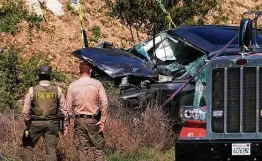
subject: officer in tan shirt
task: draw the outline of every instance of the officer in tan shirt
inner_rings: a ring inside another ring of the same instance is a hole
[[[71,83],[69,86],[67,94],[67,102],[69,117],[74,118],[75,140],[75,144],[78,151],[80,161],[84,161],[88,160],[87,158],[88,144],[93,151],[95,161],[104,161],[104,145],[105,143],[103,133],[104,128],[104,124],[106,120],[107,114],[108,100],[103,86],[101,82],[97,80],[89,77],[92,70],[90,65],[84,62],[81,62],[79,68],[81,76],[78,80]],[[101,103],[101,110],[99,107],[99,100]]]
[[[47,155],[47,161],[57,161],[56,148],[58,144],[59,138],[59,121],[61,114],[67,115],[66,108],[66,101],[61,89],[59,86],[55,85],[50,82],[51,78],[51,67],[45,65],[41,65],[39,71],[39,77],[40,81],[39,84],[29,88],[29,90],[25,97],[25,100],[22,112],[26,124],[30,133],[30,141],[25,144],[23,142],[23,146],[24,151],[23,156],[23,160],[32,161],[32,150],[35,146],[41,136],[43,136],[44,140],[45,147]]]

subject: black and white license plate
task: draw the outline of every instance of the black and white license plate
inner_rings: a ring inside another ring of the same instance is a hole
[[[251,153],[251,144],[249,143],[242,143],[240,144],[232,144],[232,155],[236,156],[239,155],[250,155]]]

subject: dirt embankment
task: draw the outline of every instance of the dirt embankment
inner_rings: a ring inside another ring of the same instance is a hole
[[[260,0],[219,0],[219,4],[215,9],[210,11],[205,20],[208,24],[219,24],[234,25],[238,25],[242,17],[242,13],[249,10],[258,10],[262,11],[262,1]],[[260,24],[262,24],[262,20],[261,18]]]

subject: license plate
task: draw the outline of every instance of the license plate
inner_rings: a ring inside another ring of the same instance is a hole
[[[232,155],[250,155],[251,151],[251,144],[249,143],[244,143],[242,144],[232,144]]]

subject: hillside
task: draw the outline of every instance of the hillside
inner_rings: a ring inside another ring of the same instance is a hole
[[[248,10],[262,10],[262,1],[260,0],[219,0],[219,4],[216,8],[215,10],[208,12],[210,13],[206,16],[206,20],[205,21],[209,24],[223,24],[234,25],[238,25],[241,19],[242,13]],[[260,24],[262,24],[262,20],[261,19]]]
[[[17,46],[24,48],[22,53],[24,57],[28,57],[36,53],[40,53],[52,60],[53,65],[60,70],[65,71],[73,71],[76,69],[75,58],[71,56],[71,52],[77,49],[81,48],[81,28],[80,21],[78,16],[67,10],[67,0],[60,1],[64,4],[64,8],[65,14],[60,18],[55,16],[50,12],[46,10],[45,17],[45,21],[40,23],[40,29],[33,29],[32,33],[32,43],[30,40],[29,28],[26,22],[21,23],[19,29],[21,30],[14,36],[4,33],[0,33],[1,38],[0,43],[0,47],[7,47],[12,45]],[[85,22],[87,26],[87,34],[88,38],[92,37],[93,35],[91,30],[94,28],[98,28],[99,36],[97,42],[93,41],[89,41],[89,46],[94,46],[98,44],[98,42],[108,41],[114,43],[114,46],[121,47],[127,47],[132,45],[132,39],[128,30],[117,20],[107,16],[106,12],[105,5],[102,1],[96,0],[90,0],[85,4],[86,8],[85,15],[87,19]],[[145,36],[141,35],[144,40]]]
[[[32,29],[32,41],[30,41],[29,27],[25,22],[20,24],[19,33],[14,36],[9,35],[5,33],[0,33],[1,38],[0,43],[0,47],[7,47],[12,45],[21,47],[23,48],[22,57],[29,57],[36,53],[41,53],[44,57],[48,57],[52,62],[52,64],[60,70],[65,72],[76,71],[77,67],[76,60],[71,54],[71,52],[81,47],[80,23],[77,15],[73,14],[72,10],[68,6],[69,2],[66,0],[61,0],[64,7],[65,15],[59,18],[55,16],[50,12],[46,10],[45,17],[45,21],[41,23],[40,29]],[[87,33],[89,40],[90,46],[94,46],[101,42],[106,41],[113,42],[115,46],[120,47],[127,48],[133,45],[130,31],[117,20],[111,17],[107,16],[105,4],[102,0],[88,0],[85,4],[86,23],[88,32]],[[238,24],[241,17],[242,12],[248,9],[262,9],[262,1],[256,0],[220,0],[220,4],[206,16],[205,21],[208,24]],[[141,39],[146,39],[146,34],[140,33]],[[93,38],[95,33],[98,38]]]

